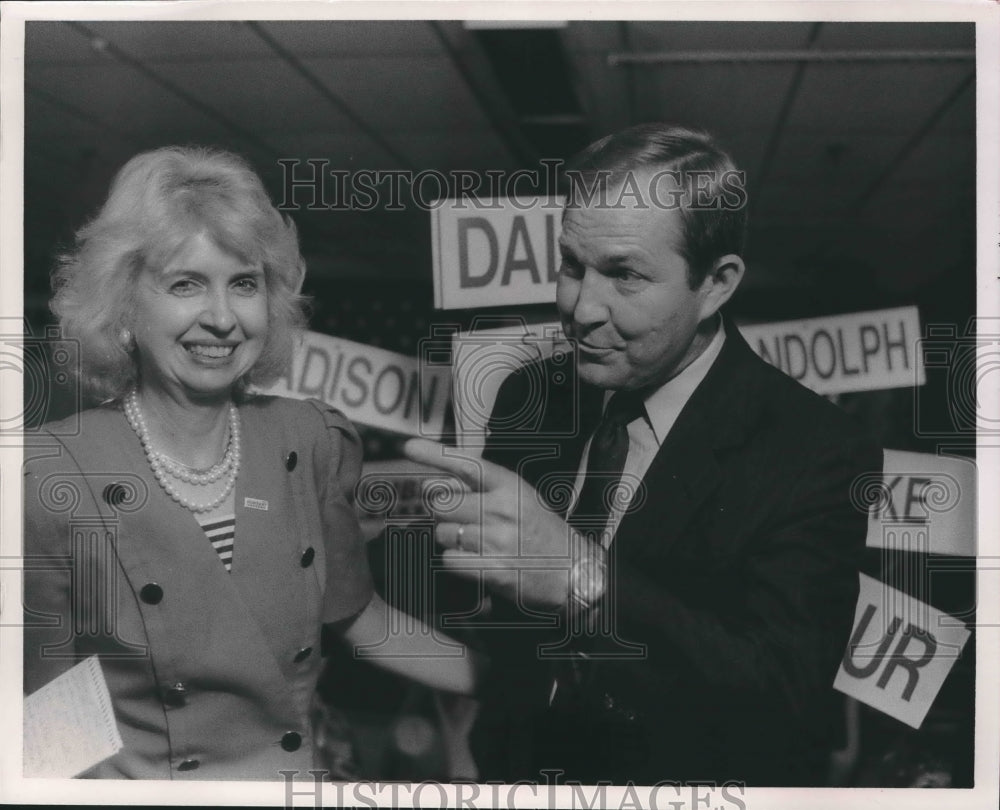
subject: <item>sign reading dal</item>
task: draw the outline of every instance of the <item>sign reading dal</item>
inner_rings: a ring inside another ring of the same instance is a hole
[[[435,307],[439,309],[455,309],[553,302],[559,262],[558,242],[563,204],[562,199],[547,197],[520,197],[505,199],[474,200],[467,198],[447,200],[431,209]]]
[[[828,394],[923,385],[926,379],[918,341],[921,336],[917,307],[902,307],[893,309],[856,313],[803,320],[743,326],[739,329],[751,346],[761,357],[817,393]]]
[[[431,437],[440,436],[449,395],[449,374],[446,368],[422,368],[415,358],[374,347],[313,332],[306,332],[288,369],[265,393],[301,399],[316,398],[343,411],[354,422],[406,434]]]

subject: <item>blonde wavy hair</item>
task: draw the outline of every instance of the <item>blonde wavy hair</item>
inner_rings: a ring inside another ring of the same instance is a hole
[[[74,249],[60,258],[53,274],[52,308],[66,336],[80,341],[80,382],[85,391],[107,403],[121,399],[138,381],[138,366],[133,345],[122,337],[132,328],[135,286],[139,273],[145,269],[160,270],[189,238],[203,232],[221,248],[248,264],[260,264],[264,269],[268,306],[268,333],[259,359],[238,383],[234,395],[242,397],[251,385],[265,385],[280,376],[290,359],[297,332],[305,326],[305,300],[300,294],[305,268],[293,222],[275,209],[259,177],[241,156],[211,147],[172,146],[141,153],[124,165],[113,180],[107,200],[95,218],[78,231]]]

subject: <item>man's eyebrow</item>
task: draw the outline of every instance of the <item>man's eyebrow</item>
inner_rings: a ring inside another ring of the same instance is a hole
[[[623,253],[613,254],[604,258],[605,264],[611,265],[626,264],[633,262],[635,258],[633,254],[627,252]]]
[[[600,264],[604,266],[616,266],[630,264],[636,262],[636,255],[631,251],[625,250],[621,252],[608,255],[601,258]],[[577,254],[570,245],[567,244],[560,239],[558,243],[560,254],[565,258],[576,258]]]

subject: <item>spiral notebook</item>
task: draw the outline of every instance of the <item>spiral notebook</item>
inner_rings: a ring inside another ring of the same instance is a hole
[[[98,657],[91,656],[24,699],[24,754],[23,771],[25,777],[70,778],[80,774],[121,750],[123,744],[115,719],[110,697]]]

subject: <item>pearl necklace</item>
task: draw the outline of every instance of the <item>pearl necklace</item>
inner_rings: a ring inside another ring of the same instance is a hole
[[[125,399],[123,405],[127,421],[138,436],[152,471],[158,483],[173,500],[183,507],[195,513],[208,512],[219,506],[232,491],[239,472],[241,456],[240,423],[238,409],[231,403],[229,410],[229,438],[225,455],[219,463],[203,472],[193,471],[154,448],[151,442],[145,420],[139,406],[137,392],[134,388]],[[189,499],[180,493],[171,478],[191,484],[203,486],[219,480],[223,475],[227,475],[223,492],[209,503],[200,503]]]

